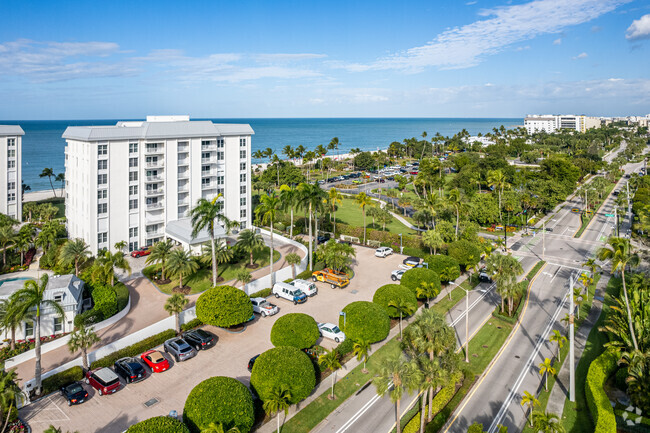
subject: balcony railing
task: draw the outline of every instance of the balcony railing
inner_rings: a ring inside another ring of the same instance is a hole
[[[162,209],[164,205],[165,204],[161,201],[157,201],[159,202],[151,203],[147,203],[146,206],[147,210],[155,210]]]
[[[203,151],[216,151],[217,149],[217,145],[215,144],[210,144],[208,145],[202,144],[201,149]]]
[[[158,196],[164,194],[164,192],[163,188],[159,188],[155,189],[147,189],[145,195],[148,197]]]
[[[162,229],[156,229],[158,230],[146,231],[146,238],[151,238],[159,236],[164,234],[164,230]]]
[[[188,179],[190,175],[190,170],[184,170],[186,171],[178,172],[178,179]]]
[[[202,158],[201,161],[203,163],[216,164],[218,161],[216,157],[209,157],[207,158]]]
[[[149,182],[163,181],[164,179],[165,178],[161,175],[157,175],[153,176],[146,176],[146,181]]]
[[[181,206],[189,205],[189,198],[185,198],[183,199],[179,199],[178,201],[178,205]]]
[[[185,153],[189,152],[189,146],[187,145],[179,145],[178,148],[178,153]]]
[[[185,166],[189,165],[190,159],[191,158],[183,158],[178,160],[178,166]]]
[[[164,153],[164,147],[162,146],[157,146],[153,147],[145,146],[145,154],[160,154]]]
[[[217,184],[215,183],[206,183],[208,184],[203,184],[202,183],[201,188],[205,190],[206,189],[212,189],[217,188]]]
[[[178,187],[178,191],[181,192],[188,192],[189,190],[189,184],[185,184],[183,185],[179,185]]]
[[[147,168],[159,168],[164,167],[164,160],[158,160],[156,161],[150,161],[145,164]]]

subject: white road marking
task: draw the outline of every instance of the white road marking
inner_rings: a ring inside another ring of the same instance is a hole
[[[380,399],[379,395],[375,395],[341,427],[336,433],[342,433],[346,431],[350,427],[373,405]],[[392,380],[389,386],[392,386]]]

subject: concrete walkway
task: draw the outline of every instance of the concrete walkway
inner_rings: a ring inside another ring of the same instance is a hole
[[[604,273],[598,283],[595,292],[595,296],[588,316],[575,334],[575,365],[577,365],[583,353],[588,336],[601,313],[602,309],[602,302],[597,298],[605,296],[605,291],[611,275]],[[554,413],[561,417],[564,409],[565,402],[569,394],[570,362],[565,360],[556,378],[556,381],[551,391],[546,409],[547,412]]]

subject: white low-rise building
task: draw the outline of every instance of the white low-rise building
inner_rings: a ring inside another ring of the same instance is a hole
[[[601,123],[600,119],[598,118],[581,115],[528,115],[524,120],[524,126],[528,134],[539,133],[537,132],[553,133],[559,130],[572,130],[584,133],[588,129],[600,127]]]
[[[66,214],[69,237],[85,239],[94,255],[103,248],[110,249],[119,241],[126,241],[131,251],[169,237],[187,246],[199,242],[188,235],[191,231],[189,212],[200,198],[213,199],[221,195],[218,201],[222,203],[224,216],[239,223],[242,229],[251,225],[251,182],[250,177],[251,137],[254,133],[249,124],[215,124],[210,121],[191,121],[188,116],[148,116],[146,121],[119,122],[115,125],[68,127],[63,135],[67,142],[65,153],[66,177]]]
[[[13,218],[19,221],[22,221],[22,182],[21,163],[22,137],[25,133],[19,125],[0,125],[0,167],[4,167],[5,170],[0,170],[1,175],[0,182],[0,212]]]

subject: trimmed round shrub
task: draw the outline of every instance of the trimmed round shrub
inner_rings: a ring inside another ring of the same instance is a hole
[[[284,385],[289,391],[291,396],[290,403],[294,405],[309,396],[315,386],[316,382],[314,366],[308,355],[295,347],[285,346],[271,349],[261,354],[254,363],[251,375],[251,384],[263,402],[268,401],[271,397],[274,389]]]
[[[468,240],[458,240],[448,245],[448,249],[447,251],[448,255],[456,260],[463,269],[465,269],[469,266],[473,266],[479,262],[481,257],[481,251],[475,243]]]
[[[393,302],[398,302],[401,300],[411,306],[413,310],[417,309],[418,304],[414,293],[408,288],[404,286],[395,284],[389,284],[381,287],[376,291],[373,297],[373,303],[376,303],[384,309],[390,317],[395,318],[400,317],[400,312],[394,307],[390,305]]]
[[[373,343],[380,341],[386,338],[390,330],[390,319],[386,311],[380,305],[367,301],[357,301],[349,304],[342,310],[345,314],[345,326],[343,316],[339,316],[339,328],[346,334],[346,341],[349,340],[357,342],[362,341]]]
[[[255,416],[252,395],[249,389],[243,384],[237,380],[229,377],[217,376],[205,380],[192,389],[186,400],[183,412],[183,418],[192,433],[199,433],[211,423],[222,424],[226,430],[236,426],[242,433],[248,433],[253,425]]]
[[[282,346],[291,346],[300,349],[305,349],[314,345],[320,336],[318,326],[315,320],[309,315],[302,313],[290,313],[279,318],[274,324],[272,328],[270,338],[273,345],[277,347]]]
[[[167,416],[157,416],[138,423],[133,425],[127,429],[126,433],[190,433],[190,431],[184,423],[176,419],[171,418]]]
[[[438,274],[440,280],[444,282],[453,281],[460,276],[460,267],[458,262],[452,257],[445,255],[431,255],[426,258],[429,268]]]
[[[220,327],[231,327],[248,321],[253,315],[253,309],[250,298],[241,290],[231,286],[224,285],[212,288],[200,295],[196,302],[196,310],[197,316],[203,323]]]
[[[437,273],[431,269],[423,268],[413,268],[407,271],[401,276],[400,285],[407,287],[417,296],[416,289],[420,286],[422,282],[433,283],[439,292],[441,288],[440,278]]]

